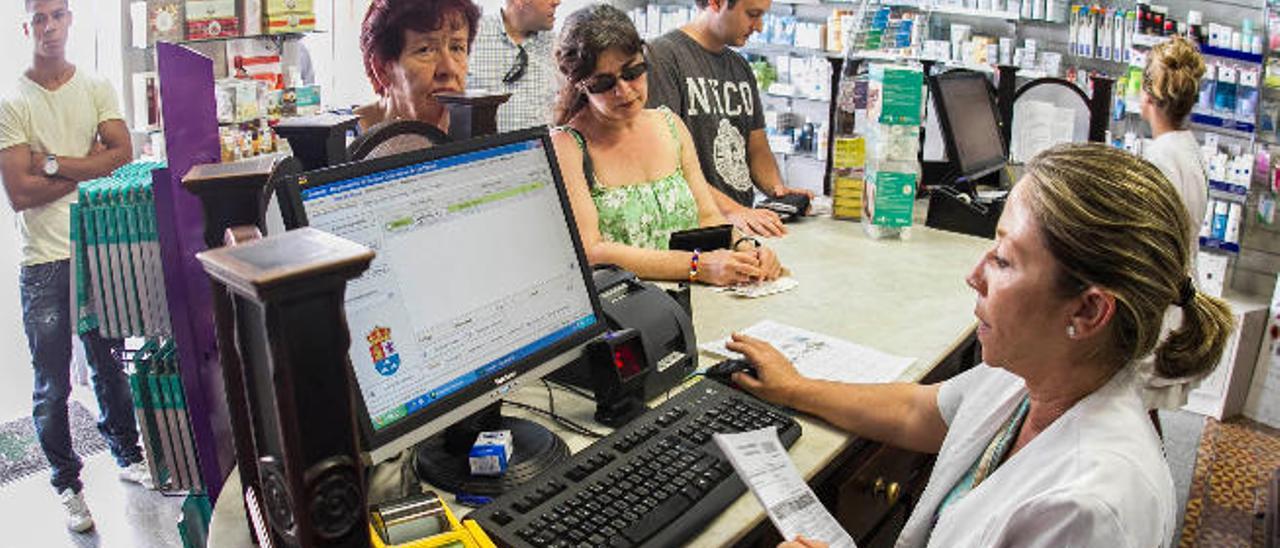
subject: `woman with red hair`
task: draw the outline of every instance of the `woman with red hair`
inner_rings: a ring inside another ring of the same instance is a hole
[[[356,108],[361,131],[382,122],[402,119],[423,121],[448,132],[448,111],[435,98],[441,92],[460,92],[465,88],[469,51],[476,34],[480,10],[471,0],[373,0],[363,20],[360,42],[366,74],[379,97],[375,102]]]

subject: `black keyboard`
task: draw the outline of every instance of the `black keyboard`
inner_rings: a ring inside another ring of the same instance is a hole
[[[747,490],[710,436],[714,433],[734,433],[776,425],[781,441],[789,448],[802,434],[798,423],[778,408],[717,382],[704,379],[521,487],[503,495],[466,516],[475,519],[499,546],[530,547],[675,546],[696,534]]]

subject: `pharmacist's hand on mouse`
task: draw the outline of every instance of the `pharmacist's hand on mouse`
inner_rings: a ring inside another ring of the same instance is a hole
[[[732,377],[733,382],[750,393],[768,401],[784,406],[795,407],[792,403],[806,380],[786,357],[768,342],[735,332],[726,346],[729,350],[740,353],[756,367],[755,377],[739,372]]]

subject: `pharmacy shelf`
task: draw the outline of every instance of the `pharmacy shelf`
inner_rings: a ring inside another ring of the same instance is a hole
[[[1150,48],[1170,39],[1170,37],[1164,36],[1159,36],[1135,33],[1132,37],[1132,44],[1139,47]]]
[[[1203,55],[1229,59],[1256,64],[1262,64],[1264,55],[1234,50],[1214,47],[1206,45],[1201,45],[1200,50]]]
[[[1255,64],[1262,64],[1264,55],[1206,45],[1200,45],[1199,49],[1202,55],[1219,58],[1228,59]],[[1139,34],[1135,34],[1132,39],[1133,45],[1141,47],[1150,48],[1170,39],[1170,37]]]
[[[927,11],[934,13],[972,17],[978,18],[997,19],[1009,21],[1017,21],[1020,15],[1016,12],[1000,11],[983,11],[975,9],[945,6],[928,8],[921,8]]]
[[[902,1],[882,1],[878,3],[883,6],[894,7],[911,8],[926,12],[981,18],[1014,21],[1019,20],[1019,13],[1010,11],[1000,11],[982,10],[953,6],[944,6],[922,5],[918,2]]]
[[[932,59],[883,51],[871,50],[864,50],[851,53],[851,58],[878,61],[901,61],[932,62],[942,66],[964,69],[992,74],[996,72],[996,68],[990,65],[974,63],[965,63],[960,61]],[[1036,75],[1031,77],[1039,77],[1040,71],[1034,71]]]
[[[844,57],[840,52],[836,52],[807,48],[793,46],[784,44],[771,44],[749,43],[737,49],[740,54],[773,55],[788,55],[818,57],[825,57],[831,59],[840,59]]]
[[[1244,134],[1251,137],[1255,128],[1255,124],[1250,122],[1241,121],[1198,113],[1192,113],[1191,118],[1192,123],[1207,129],[1220,130]]]
[[[770,97],[775,98],[809,102],[826,105],[830,102],[829,97],[812,97],[800,95],[768,92],[765,92],[764,95]]]
[[[240,40],[244,40],[265,39],[280,42],[300,39],[310,34],[322,34],[327,31],[322,30],[315,30],[301,33],[296,32],[268,34],[224,36],[200,39],[186,39],[175,42],[180,45],[224,42]],[[149,44],[146,49],[150,49],[154,48],[154,44]]]

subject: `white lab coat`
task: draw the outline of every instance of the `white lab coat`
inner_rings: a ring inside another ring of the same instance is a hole
[[[940,502],[984,450],[1027,392],[1022,379],[1004,370],[981,365],[942,384],[937,403],[949,428],[928,484],[898,540],[897,547],[1118,547],[1148,548],[1169,545],[1175,521],[1175,494],[1171,475],[1155,433],[1133,383],[1133,374],[1127,368],[1096,392],[1084,398],[1010,458],[974,490],[955,502],[933,523]]]
[[[1190,269],[1194,280],[1199,245],[1197,236],[1208,208],[1208,193],[1207,172],[1198,143],[1190,130],[1179,130],[1166,133],[1151,141],[1143,150],[1144,156],[1160,170],[1176,189],[1191,218],[1192,232],[1191,239]],[[1189,392],[1198,387],[1208,372],[1193,376],[1171,379],[1159,377],[1154,371],[1154,357],[1148,354],[1137,365],[1139,384],[1143,386],[1141,393],[1143,404],[1147,409],[1177,409],[1187,404]],[[1174,330],[1181,325],[1181,309],[1172,305],[1166,312],[1160,338],[1161,342]]]

